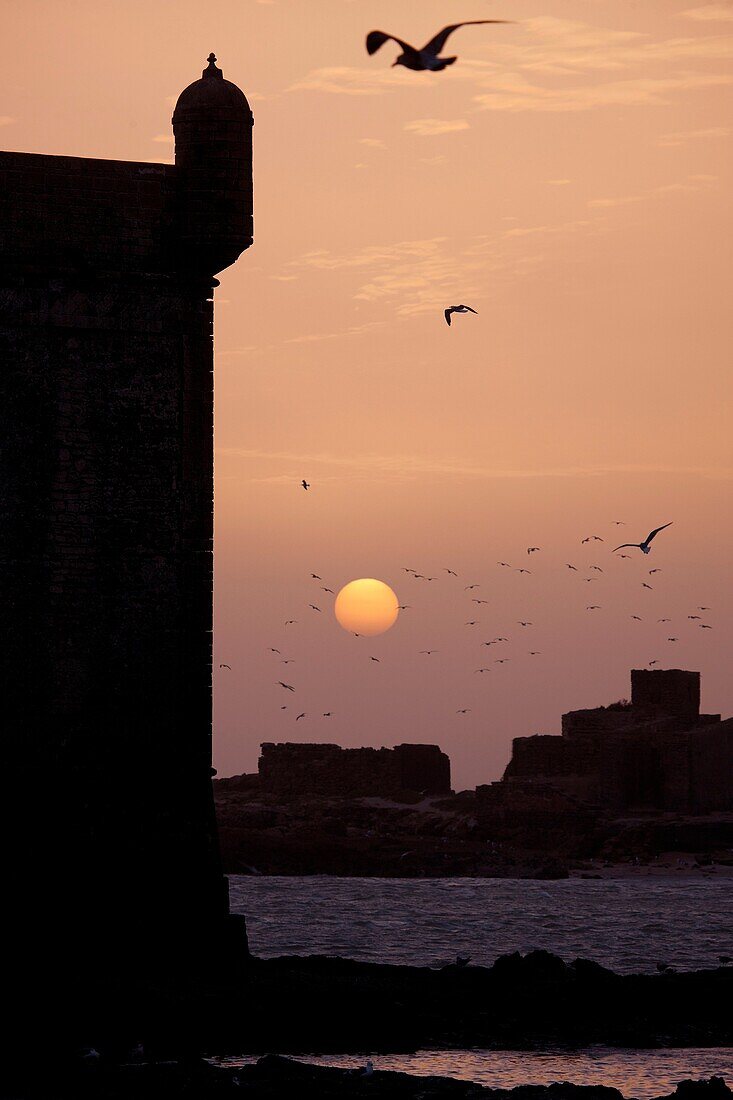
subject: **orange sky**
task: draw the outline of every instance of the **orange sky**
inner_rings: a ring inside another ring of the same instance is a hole
[[[111,4],[29,0],[5,6],[0,142],[7,149],[136,160],[172,160],[170,117],[178,92],[199,74],[209,50],[250,98],[255,116],[255,246],[220,279],[216,335],[216,514],[215,761],[222,774],[254,769],[262,740],[331,740],[346,745],[435,741],[450,754],[459,788],[500,776],[514,735],[558,731],[560,711],[612,701],[628,693],[628,668],[649,662],[701,670],[705,709],[730,713],[731,604],[726,588],[731,542],[731,179],[733,3],[686,0],[369,0],[132,0]],[[357,576],[380,577],[412,608],[381,638],[355,639],[340,630],[313,571],[333,590]],[[441,75],[393,70],[391,43],[370,59],[363,48],[364,32],[379,26],[419,45],[447,22],[483,17],[517,19],[516,26],[463,28],[449,43],[460,61]],[[612,560],[615,534],[637,539],[671,519],[648,559]],[[442,307],[463,300],[480,311],[444,325]],[[707,604],[708,632],[686,617]],[[403,565],[440,579],[429,582],[408,579]],[[529,576],[499,567],[498,559],[533,570]],[[479,643],[501,635],[510,641],[484,649]],[[271,645],[295,662],[282,666]],[[589,533],[606,542],[580,546]]]

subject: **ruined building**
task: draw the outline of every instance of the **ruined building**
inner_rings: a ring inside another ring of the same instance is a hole
[[[266,792],[288,797],[316,796],[324,798],[335,797],[394,796],[406,791],[436,795],[450,793],[450,759],[436,745],[402,744],[392,748],[342,748],[336,744],[262,743],[258,768],[260,788]]]
[[[700,674],[681,670],[631,670],[631,701],[588,710],[572,711],[562,716],[562,736],[538,735],[514,739],[512,757],[501,782],[477,788],[485,812],[505,821],[522,814],[546,817],[555,823],[564,815],[587,823],[589,808],[609,816],[670,812],[694,815],[733,811],[733,718],[722,722],[720,715],[700,714]]]
[[[211,786],[213,295],[217,275],[252,244],[252,114],[243,92],[224,78],[212,54],[202,77],[181,92],[173,117],[175,164],[136,163],[12,152],[0,152],[0,606],[0,666],[6,857],[2,871],[13,931],[2,941],[7,963],[18,965],[26,989],[38,981],[37,1009],[50,989],[129,988],[149,977],[161,989],[237,953],[244,943],[243,931],[228,914],[227,884],[220,869]]]

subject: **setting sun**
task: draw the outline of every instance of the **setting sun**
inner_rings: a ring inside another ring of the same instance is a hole
[[[393,590],[385,583],[375,579],[357,579],[344,586],[337,595],[334,608],[336,619],[345,630],[368,636],[378,635],[391,628],[397,619],[399,610],[397,597]]]

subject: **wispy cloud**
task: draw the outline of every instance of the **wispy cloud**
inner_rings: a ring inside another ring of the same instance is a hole
[[[701,129],[677,132],[660,135],[657,141],[657,145],[661,147],[668,147],[681,146],[691,141],[702,139],[706,139],[725,138],[730,136],[733,132],[731,128],[723,126],[718,126]]]
[[[733,4],[729,3],[712,3],[680,12],[680,16],[697,21],[708,22],[733,22]]]
[[[359,139],[359,143],[371,148],[386,149],[387,147],[385,142],[380,139],[366,137]]]
[[[470,465],[450,457],[437,458],[424,455],[367,453],[362,455],[339,455],[326,452],[305,453],[224,447],[215,449],[218,456],[250,461],[292,464],[294,472],[291,476],[279,473],[253,479],[285,484],[302,475],[303,466],[348,471],[343,477],[359,477],[375,480],[415,481],[422,477],[433,478],[443,476],[451,478],[485,480],[539,479],[600,477],[615,474],[666,474],[672,476],[690,476],[728,480],[733,478],[733,468],[660,466],[654,465],[608,465],[537,468],[502,468]],[[327,475],[329,480],[336,480],[335,475]]]
[[[467,130],[471,127],[465,119],[449,120],[430,118],[417,119],[407,123],[403,127],[405,131],[424,136],[435,136],[448,133]]]
[[[607,106],[661,106],[671,104],[674,93],[679,91],[733,85],[733,75],[697,74],[686,73],[675,77],[634,79],[560,89],[536,86],[518,75],[497,79],[491,92],[484,92],[473,98],[485,110],[515,112],[532,111],[544,113],[579,112]]]

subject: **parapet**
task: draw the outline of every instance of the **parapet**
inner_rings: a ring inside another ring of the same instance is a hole
[[[265,790],[293,797],[306,795],[317,797],[391,797],[406,791],[440,794],[450,794],[450,760],[436,745],[403,744],[392,748],[342,748],[338,745],[325,743],[262,743],[258,767],[261,784]]]

